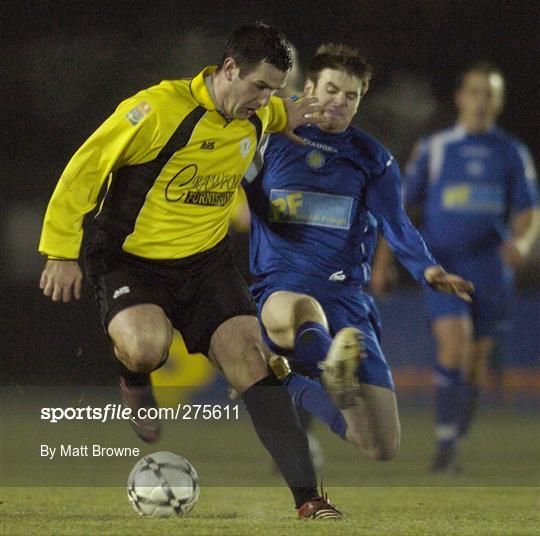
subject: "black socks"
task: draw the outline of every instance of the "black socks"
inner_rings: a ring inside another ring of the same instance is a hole
[[[129,369],[115,356],[117,362],[119,374],[122,378],[123,377],[127,385],[131,387],[142,387],[150,385],[150,373],[142,373],[134,372]],[[166,356],[154,370],[161,368],[167,360],[168,356]]]
[[[261,442],[271,455],[292,492],[297,508],[310,499],[318,495],[316,475],[310,456],[308,442],[306,434],[299,424],[297,413],[290,396],[286,389],[274,375],[269,375],[256,383],[245,391],[242,396],[256,432]]]

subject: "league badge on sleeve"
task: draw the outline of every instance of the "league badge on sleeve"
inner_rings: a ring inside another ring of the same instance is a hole
[[[148,102],[143,101],[125,115],[130,123],[134,126],[141,122],[152,110],[152,109]]]

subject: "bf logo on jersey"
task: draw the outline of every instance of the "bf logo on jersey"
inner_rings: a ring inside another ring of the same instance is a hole
[[[311,150],[306,156],[305,160],[308,166],[313,169],[320,169],[325,163],[326,159],[324,155],[320,151],[316,150]]]

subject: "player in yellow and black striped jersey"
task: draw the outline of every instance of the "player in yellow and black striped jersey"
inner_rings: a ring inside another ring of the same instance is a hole
[[[217,72],[215,67],[207,67],[192,79],[164,82],[125,100],[76,153],[63,174],[47,210],[40,248],[40,252],[57,257],[77,259],[82,237],[80,216],[92,209],[102,184],[112,174],[97,220],[102,236],[103,245],[142,257],[156,259],[179,259],[207,250],[222,240],[227,234],[229,215],[240,181],[253,157],[258,139],[263,131],[277,132],[285,128],[286,118],[283,101],[271,96],[267,105],[256,110],[257,102],[248,102],[254,109],[247,121],[227,119],[216,107],[205,81]],[[279,74],[274,85],[281,85],[282,78]]]
[[[77,262],[82,241],[82,219],[95,206],[102,184],[107,181],[107,190],[95,220],[97,229],[86,251],[88,275],[95,288],[102,321],[111,339],[121,366],[120,384],[124,400],[133,410],[154,403],[148,374],[165,362],[175,329],[181,333],[189,351],[205,353],[224,373],[232,387],[241,393],[259,437],[276,462],[295,497],[296,507],[317,502],[310,517],[320,510],[327,516],[339,517],[339,513],[317,494],[315,473],[310,460],[305,433],[300,429],[290,396],[261,359],[262,344],[254,303],[233,262],[227,233],[231,209],[241,180],[254,155],[258,141],[264,132],[285,132],[294,138],[293,129],[318,109],[313,98],[286,103],[272,94],[284,86],[292,63],[289,45],[277,30],[260,23],[239,28],[229,38],[220,65],[204,69],[192,79],[162,82],[124,101],[73,156],[56,187],[46,213],[39,249],[48,258],[39,285],[54,301],[79,298],[82,276]],[[155,441],[159,430],[154,423],[135,418],[136,429],[143,440]]]

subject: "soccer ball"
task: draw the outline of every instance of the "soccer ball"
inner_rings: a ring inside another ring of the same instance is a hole
[[[136,463],[128,477],[127,490],[129,500],[136,512],[143,516],[162,517],[160,518],[175,516],[182,517],[190,512],[198,501],[200,490],[198,476],[193,466],[183,457],[170,452],[163,451],[147,455]]]

